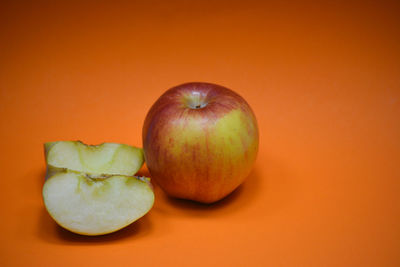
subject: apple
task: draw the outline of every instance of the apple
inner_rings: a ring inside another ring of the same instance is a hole
[[[149,178],[133,176],[143,164],[143,153],[141,149],[121,144],[106,143],[96,146],[86,145],[80,142],[61,141],[45,143],[45,152],[47,167],[46,180],[42,191],[45,207],[52,218],[62,227],[72,232],[84,235],[101,235],[116,231],[130,224],[143,216],[152,208],[154,201],[154,193]]]
[[[87,145],[79,141],[59,141],[57,142],[49,142],[45,143],[45,154],[47,165],[52,167],[61,168],[67,168],[72,170],[94,174],[111,174],[134,175],[141,167],[144,161],[143,150],[129,145],[112,143],[105,143],[98,145]]]
[[[151,107],[145,119],[142,134],[145,160],[151,176],[162,189],[170,196],[205,203],[213,203],[225,197],[238,187],[250,173],[258,152],[259,136],[257,123],[254,113],[248,104],[241,96],[229,89],[215,84],[194,82],[180,85],[167,90]]]

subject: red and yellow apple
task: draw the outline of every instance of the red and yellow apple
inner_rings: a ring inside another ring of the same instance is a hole
[[[149,111],[146,117],[143,128],[143,146],[146,163],[152,177],[163,190],[169,195],[177,198],[188,199],[204,203],[211,203],[222,199],[238,187],[250,173],[258,152],[259,136],[255,115],[249,105],[241,96],[229,89],[215,84],[205,83],[186,83],[167,90],[154,104]]]

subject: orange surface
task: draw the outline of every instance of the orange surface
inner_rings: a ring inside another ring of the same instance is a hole
[[[3,1],[0,5],[0,124],[1,170],[0,266],[400,266],[400,169],[400,4],[395,1],[297,1],[155,1],[97,2],[65,2]],[[254,170],[243,185],[229,197],[215,205],[207,206],[167,198],[156,185],[156,204],[147,216],[122,231],[102,237],[84,237],[72,234],[58,227],[45,211],[41,196],[45,168],[42,144],[46,141],[79,139],[88,143],[119,142],[141,146],[141,127],[147,111],[162,92],[175,85],[189,81],[206,81],[224,85],[240,93],[254,109],[260,126],[260,151]]]

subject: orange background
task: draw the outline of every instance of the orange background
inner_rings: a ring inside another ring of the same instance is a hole
[[[400,170],[400,3],[385,1],[175,1],[82,2],[2,1],[0,5],[0,123],[1,171],[0,266],[315,266],[400,266]],[[255,110],[261,134],[259,155],[252,173],[241,187],[225,200],[210,206],[169,199],[155,186],[156,204],[149,214],[124,230],[103,237],[82,237],[59,228],[45,211],[41,197],[45,168],[42,144],[47,141],[79,139],[87,143],[118,142],[141,146],[141,127],[149,107],[168,88],[189,81],[207,81],[227,86],[242,95]]]

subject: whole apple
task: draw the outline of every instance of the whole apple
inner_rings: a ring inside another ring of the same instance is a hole
[[[180,85],[167,90],[153,105],[146,116],[142,132],[145,160],[152,177],[167,194],[173,197],[192,200],[204,203],[210,203],[220,200],[229,194],[240,185],[249,174],[257,156],[259,140],[258,128],[255,116],[249,105],[241,96],[229,89],[215,84],[194,82]]]

